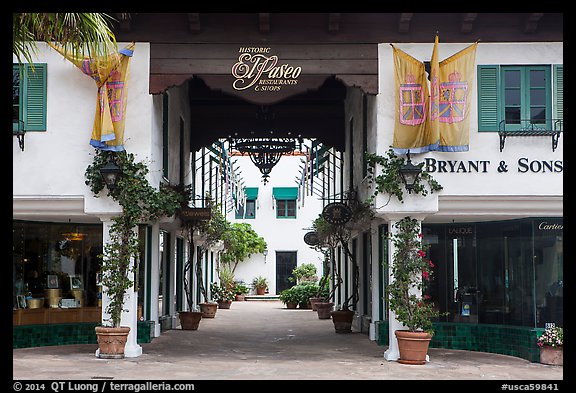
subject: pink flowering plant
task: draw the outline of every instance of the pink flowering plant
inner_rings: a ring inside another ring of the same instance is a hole
[[[548,346],[553,347],[563,347],[563,328],[561,327],[552,326],[545,329],[543,333],[537,340],[537,345],[540,347]]]
[[[390,237],[395,247],[393,258],[393,263],[390,267],[393,280],[387,287],[386,291],[389,301],[389,307],[395,314],[397,319],[411,332],[422,331],[434,334],[432,318],[448,314],[438,312],[435,308],[428,295],[417,295],[424,292],[432,276],[434,265],[427,255],[428,247],[422,245],[422,235],[420,231],[420,226],[417,220],[410,217],[406,217],[396,223],[397,232]]]

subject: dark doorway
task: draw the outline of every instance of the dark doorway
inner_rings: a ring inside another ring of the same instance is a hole
[[[297,251],[276,251],[276,293],[279,294],[284,290],[293,286],[295,283],[290,281],[289,279],[292,275],[292,271],[297,265]]]

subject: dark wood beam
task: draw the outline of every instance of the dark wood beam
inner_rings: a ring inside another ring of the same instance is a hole
[[[188,18],[189,29],[191,33],[196,33],[200,32],[201,28],[200,18],[199,13],[189,13],[187,14]]]
[[[270,13],[259,13],[258,15],[259,25],[259,29],[260,33],[269,33],[270,31]]]
[[[464,13],[462,17],[462,20],[460,32],[465,34],[471,32],[473,28],[473,23],[476,19],[478,15],[478,13]]]
[[[331,33],[335,33],[339,32],[340,28],[341,13],[329,13],[328,18],[328,32]]]
[[[410,23],[414,14],[412,13],[401,13],[399,22],[398,31],[401,33],[405,33],[409,32],[410,28]]]
[[[527,33],[535,33],[538,27],[538,24],[544,13],[532,13],[527,16],[525,24],[524,32]]]

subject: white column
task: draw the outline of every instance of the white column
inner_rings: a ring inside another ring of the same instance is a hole
[[[137,344],[137,294],[133,284],[132,287],[128,289],[125,296],[124,305],[125,311],[122,312],[121,321],[121,326],[130,327],[130,330],[125,348],[125,357],[139,357],[142,353],[142,347]],[[102,216],[100,218],[103,223],[103,244],[107,244],[110,240],[109,230],[113,223],[111,216]],[[110,300],[106,293],[105,288],[103,288],[102,299],[102,323],[107,324],[111,316],[105,311],[110,301]],[[130,278],[134,281],[134,273],[130,273]],[[96,351],[96,358],[99,354],[99,348]],[[132,259],[131,264],[132,269],[134,262]]]
[[[154,320],[154,337],[159,337],[161,333],[159,318],[159,313],[160,311],[158,307],[159,291],[159,266],[160,262],[159,229],[159,223],[154,223],[151,227],[152,234],[151,237],[151,263],[150,272],[147,273],[151,275],[150,283],[151,287],[147,289],[150,291],[150,297],[151,301],[150,306],[150,320]]]

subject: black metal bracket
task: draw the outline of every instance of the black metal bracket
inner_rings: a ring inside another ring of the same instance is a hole
[[[552,140],[552,151],[555,151],[557,147],[560,135],[560,131],[499,131],[500,143],[500,152],[502,152],[505,144],[506,137],[514,137],[537,136],[551,136]]]
[[[20,131],[18,132],[13,132],[13,136],[14,135],[17,137],[19,146],[22,152],[23,150],[24,152],[24,143],[25,131]]]

